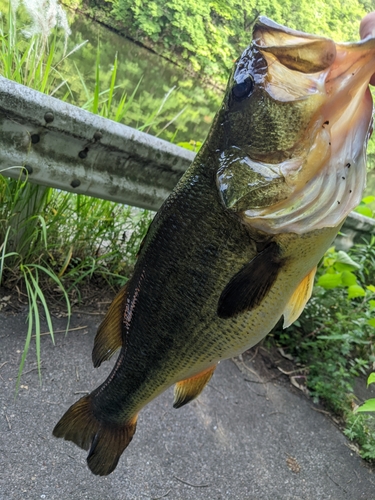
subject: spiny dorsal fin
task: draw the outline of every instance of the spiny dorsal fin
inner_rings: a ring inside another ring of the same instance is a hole
[[[294,292],[287,305],[283,313],[284,317],[284,321],[283,328],[286,328],[292,324],[299,317],[303,310],[308,300],[310,299],[312,292],[315,274],[317,269],[316,265],[305,277],[300,283]]]
[[[261,303],[274,283],[281,267],[283,263],[278,245],[273,242],[262,251],[239,271],[229,282],[221,294],[218,304],[218,309],[217,313],[220,318],[227,319],[245,311],[249,311]]]
[[[110,359],[113,354],[120,348],[122,347],[122,330],[123,316],[125,307],[127,290],[127,285],[125,285],[116,296],[110,306],[102,322],[99,327],[95,338],[92,356],[94,367],[99,367],[102,362]]]
[[[181,381],[175,384],[174,393],[174,401],[173,408],[179,408],[197,397],[202,391],[211,378],[216,367],[216,365],[209,368],[198,374],[190,378]]]

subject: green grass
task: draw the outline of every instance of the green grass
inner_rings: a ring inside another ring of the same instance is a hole
[[[0,177],[0,285],[13,290],[17,288],[26,295],[28,304],[27,332],[17,380],[18,387],[31,340],[35,336],[37,364],[40,373],[41,348],[40,339],[40,323],[45,318],[54,343],[51,305],[57,301],[70,317],[71,311],[71,298],[80,299],[83,286],[95,277],[97,283],[116,288],[124,284],[132,269],[139,246],[153,217],[152,212],[85,196],[29,184],[23,177],[16,180],[8,178],[5,170]],[[9,10],[1,17],[3,24],[0,30],[0,75],[51,95],[58,94],[62,99],[75,101],[67,79],[64,75],[64,61],[75,51],[80,49],[84,43],[64,54],[64,31],[56,28],[46,36],[44,32],[27,39],[21,33],[24,28],[9,3]],[[88,89],[85,85],[83,76],[78,74],[86,96],[86,102],[80,103],[85,109],[116,121],[124,120],[135,99],[141,80],[131,95],[127,96],[116,82],[117,56],[114,61],[109,88],[101,90],[100,59],[100,49],[98,46],[94,89]],[[160,118],[164,105],[158,105],[152,116],[145,118],[144,127],[148,127]]]

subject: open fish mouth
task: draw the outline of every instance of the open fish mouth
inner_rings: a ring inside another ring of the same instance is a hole
[[[274,147],[274,151],[247,149],[247,155],[260,167],[276,169],[289,188],[288,195],[268,206],[252,207],[245,211],[246,220],[251,219],[252,226],[270,233],[291,232],[301,233],[325,227],[337,227],[361,200],[366,180],[366,146],[372,130],[372,98],[368,86],[375,69],[375,38],[370,38],[354,43],[336,43],[329,39],[303,33],[281,26],[262,16],[254,26],[252,49],[260,53],[267,66],[267,72],[260,83],[267,98],[280,104],[280,110],[292,106],[310,119],[301,125],[293,128],[293,120],[289,125],[280,118],[280,126],[290,130],[288,147]]]

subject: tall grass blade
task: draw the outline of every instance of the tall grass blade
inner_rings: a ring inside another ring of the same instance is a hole
[[[108,112],[111,108],[112,100],[115,87],[116,78],[117,74],[118,62],[118,55],[116,51],[111,77],[111,80],[108,98],[107,104]]]
[[[73,252],[73,246],[70,246],[68,253],[62,266],[58,274],[58,277],[61,278],[64,274],[71,260]]]
[[[68,58],[72,55],[77,51],[81,49],[82,47],[88,43],[88,40],[84,40],[84,41],[74,47],[69,53],[65,54],[59,62],[58,64],[59,64],[63,61]]]
[[[61,291],[64,297],[67,309],[68,319],[66,330],[67,331],[68,331],[70,322],[71,312],[71,306],[68,294],[63,285],[61,281],[56,274],[55,274],[50,270],[49,269],[38,264],[29,264],[30,267],[33,267],[42,271],[52,279],[57,285]]]
[[[48,79],[50,78],[51,74],[52,67],[52,63],[54,58],[56,43],[56,33],[55,31],[53,38],[49,51],[48,57],[46,63],[44,67],[44,72],[40,87],[40,91],[44,93],[46,91]]]
[[[157,138],[164,130],[165,130],[175,121],[179,118],[186,109],[186,107],[185,107],[173,117],[172,120],[169,121],[156,135]]]
[[[15,256],[19,255],[15,252],[11,252],[7,254],[5,254],[6,249],[9,236],[12,227],[8,227],[5,236],[3,243],[0,246],[1,255],[0,258],[0,287],[2,283],[3,272],[5,259],[11,256]]]
[[[26,358],[30,345],[32,335],[34,314],[35,298],[27,276],[27,271],[21,268],[21,273],[22,271],[26,287],[28,297],[29,301],[29,310],[27,320],[28,327],[27,332],[24,348],[21,358],[16,382],[16,386],[15,397],[17,396],[19,388],[21,376],[22,374]]]
[[[89,101],[90,99],[90,94],[85,82],[83,76],[78,67],[76,63],[74,61],[73,65],[74,63],[75,68],[81,84],[82,88],[84,91],[86,96],[86,100]],[[83,107],[82,105],[83,109],[86,109]]]
[[[134,100],[136,94],[139,88],[143,78],[143,75],[138,82],[135,88],[127,101],[126,100],[126,94],[123,95],[115,115],[114,121],[121,122],[132,104]]]
[[[44,294],[41,289],[39,285],[39,278],[38,269],[35,270],[36,277],[33,276],[31,269],[29,269],[30,278],[32,282],[34,291],[35,297],[39,299],[42,304],[45,313],[48,326],[53,344],[55,343],[53,331],[53,327],[51,317],[48,306],[46,302]],[[36,324],[35,331],[36,339],[38,340],[40,336],[40,328],[39,331]],[[36,310],[39,318],[39,312],[38,305],[36,305]],[[30,268],[35,267],[30,265]],[[43,267],[43,273],[45,270]]]
[[[99,44],[98,42],[97,53],[96,62],[95,73],[96,77],[95,80],[94,97],[93,101],[92,112],[96,114],[98,113],[99,105],[100,83],[100,55]]]

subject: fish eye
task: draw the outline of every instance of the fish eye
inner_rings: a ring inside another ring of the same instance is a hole
[[[233,98],[237,101],[240,101],[246,98],[250,95],[252,91],[254,86],[254,82],[252,77],[248,74],[243,80],[243,81],[236,83],[232,88],[232,94]]]

